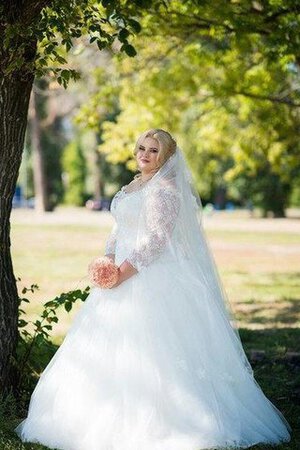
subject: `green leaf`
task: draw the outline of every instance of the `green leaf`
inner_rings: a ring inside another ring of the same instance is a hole
[[[121,29],[118,35],[119,40],[122,42],[126,41],[127,38],[130,34],[128,30],[124,28],[122,29]]]
[[[61,77],[65,79],[67,81],[69,81],[70,77],[70,73],[69,70],[64,69],[64,70],[61,71]]]
[[[52,43],[50,43],[45,49],[45,51],[44,49],[45,54],[49,54],[52,53],[53,49],[54,51],[55,45]]]
[[[106,8],[110,6],[115,6],[115,3],[117,3],[113,0],[102,0],[101,2],[105,9]]]
[[[64,306],[66,311],[69,312],[72,308],[72,302],[66,302]]]
[[[121,51],[125,51],[126,54],[131,57],[134,57],[137,53],[135,49],[132,45],[128,44],[124,44],[123,46],[122,44]]]
[[[58,56],[57,54],[56,59],[60,64],[66,64],[67,62],[67,60],[59,55]]]
[[[107,44],[106,41],[97,40],[99,41],[97,41],[97,45],[99,49],[100,50],[104,50],[102,49],[106,48]]]
[[[45,303],[44,302],[44,306],[48,307],[49,306],[55,306],[55,302],[52,300],[50,301],[49,301]]]
[[[142,28],[139,22],[133,19],[128,19],[128,22],[135,32],[138,33],[140,32]]]
[[[46,59],[44,58],[40,58],[38,61],[38,63],[42,66],[47,66],[47,64],[48,64]]]
[[[39,344],[43,343],[44,339],[43,335],[41,334],[40,334],[36,336],[36,343]]]

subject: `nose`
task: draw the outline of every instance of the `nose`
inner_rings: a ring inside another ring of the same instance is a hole
[[[148,158],[148,157],[150,154],[150,150],[147,150],[147,148],[144,152],[143,157]]]

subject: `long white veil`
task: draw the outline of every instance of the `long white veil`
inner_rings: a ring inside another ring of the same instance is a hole
[[[203,206],[195,185],[192,174],[188,167],[181,149],[177,146],[176,150],[153,176],[144,189],[144,203],[141,210],[138,228],[137,244],[142,243],[145,232],[145,219],[148,202],[162,189],[169,189],[177,194],[180,199],[180,208],[172,232],[167,238],[169,254],[173,255],[168,264],[176,263],[176,277],[181,277],[182,282],[188,289],[192,287],[193,302],[200,307],[203,300],[202,296],[204,291],[211,305],[210,312],[215,310],[216,321],[211,314],[211,332],[218,334],[218,338],[224,338],[226,342],[230,340],[233,345],[231,349],[249,375],[253,376],[253,371],[244,351],[230,302],[223,287],[214,259],[206,238],[202,223]]]

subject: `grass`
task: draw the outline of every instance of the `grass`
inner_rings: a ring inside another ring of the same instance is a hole
[[[223,213],[218,217],[209,218],[205,225],[206,234],[237,322],[245,350],[249,356],[252,350],[265,350],[266,356],[260,361],[251,361],[256,379],[267,396],[285,416],[293,428],[293,438],[290,443],[278,446],[278,450],[298,450],[300,446],[300,432],[299,427],[300,365],[283,357],[287,351],[299,352],[300,332],[299,328],[300,318],[300,220],[298,228],[296,221],[291,231],[289,219],[281,221],[279,230],[277,220],[267,219],[261,222],[243,217],[243,223],[231,213],[227,216]],[[41,309],[41,304],[62,292],[87,285],[86,268],[90,260],[104,251],[104,245],[112,224],[100,214],[91,220],[76,220],[82,212],[78,211],[73,223],[60,221],[51,223],[47,219],[36,222],[23,221],[21,214],[16,214],[12,222],[12,247],[15,275],[20,277],[19,288],[36,283],[40,286],[40,290],[32,295],[31,303],[26,306],[28,314],[31,318],[36,318]],[[16,411],[12,410],[0,423],[0,450],[46,449],[46,447],[36,444],[22,444],[12,431],[20,420]],[[59,315],[60,321],[54,328],[52,336],[53,342],[60,344],[64,337],[80,304],[77,304],[70,314],[62,311]],[[257,450],[264,450],[272,447],[259,445],[251,448]],[[264,226],[255,227],[259,223]]]

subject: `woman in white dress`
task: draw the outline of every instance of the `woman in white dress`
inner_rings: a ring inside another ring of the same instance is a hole
[[[111,289],[94,287],[77,314],[62,344],[42,374],[32,394],[27,417],[14,429],[23,441],[38,442],[52,448],[64,450],[194,450],[222,448],[246,448],[258,443],[277,444],[290,441],[291,427],[282,414],[266,397],[254,378],[252,369],[243,349],[237,328],[233,323],[233,316],[204,234],[201,221],[201,201],[194,187],[192,177],[182,153],[169,133],[160,129],[150,129],[138,138],[134,152],[140,173],[114,196],[111,206],[115,224],[106,244],[106,254],[119,268],[119,279]]]

